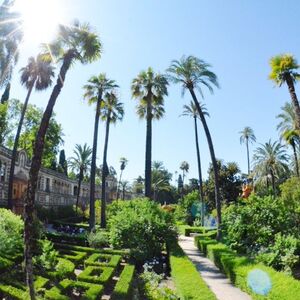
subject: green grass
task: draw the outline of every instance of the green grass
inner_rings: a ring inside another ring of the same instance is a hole
[[[135,267],[132,265],[126,265],[123,270],[111,296],[111,300],[130,300],[131,298],[132,283],[133,283]]]
[[[212,291],[210,290],[193,264],[184,253],[178,244],[172,246],[170,259],[171,267],[171,274],[175,284],[177,293],[180,297],[180,299],[207,300],[215,300],[216,298]]]

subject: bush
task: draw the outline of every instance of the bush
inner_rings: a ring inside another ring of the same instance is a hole
[[[55,279],[61,279],[65,277],[71,276],[72,277],[74,273],[75,267],[74,263],[66,259],[62,258],[58,258],[58,262],[55,268],[55,271],[48,271],[47,274],[50,278]]]
[[[300,294],[300,282],[285,274],[278,272],[271,268],[254,262],[246,257],[239,256],[233,251],[229,249],[226,245],[212,241],[212,243],[208,243],[206,242],[207,256],[228,276],[235,285],[251,295],[254,300],[259,300],[263,299],[276,300],[280,299],[291,300],[297,299]],[[270,292],[264,297],[255,293],[249,286],[248,276],[250,272],[256,270],[260,270],[266,273],[270,278],[272,285]],[[202,239],[198,237],[198,245],[201,250]]]
[[[78,280],[84,281],[92,283],[107,283],[112,277],[114,272],[114,268],[110,267],[98,266],[88,266],[77,276]]]
[[[193,264],[184,253],[178,244],[174,244],[171,249],[170,264],[171,262],[171,275],[174,281],[176,288],[176,290],[181,299],[206,300],[215,300],[216,298],[212,291],[208,288],[206,284],[203,280]]]
[[[131,294],[132,287],[134,276],[135,267],[132,265],[126,265],[123,270],[117,283],[113,291],[110,299],[113,300],[130,300],[132,299]]]
[[[109,247],[109,234],[107,231],[101,230],[97,230],[97,231],[89,233],[88,237],[87,238],[89,245],[90,246],[94,248],[98,248]]]
[[[117,267],[119,264],[121,260],[121,256],[119,255],[113,255],[97,253],[93,253],[89,258],[84,261],[84,265],[87,266],[104,266]]]
[[[41,250],[42,252],[40,256],[34,257],[34,262],[36,266],[40,267],[45,270],[53,270],[57,264],[58,262],[58,252],[55,250],[52,242],[48,240],[40,240],[39,242],[40,244]]]
[[[0,209],[0,256],[3,257],[14,256],[23,252],[23,232],[24,224],[20,216],[16,215],[9,210],[5,209]]]
[[[148,259],[161,256],[161,253],[166,243],[168,243],[176,238],[176,233],[172,217],[170,214],[162,210],[157,204],[147,199],[138,199],[124,202],[117,213],[109,219],[110,239],[111,245],[116,248],[129,248],[131,256],[137,263],[141,264]]]

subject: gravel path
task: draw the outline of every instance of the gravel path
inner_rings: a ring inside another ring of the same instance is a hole
[[[229,280],[214,264],[214,263],[207,258],[203,256],[194,244],[194,238],[192,237],[180,236],[179,240],[179,244],[185,253],[193,263],[199,272],[200,272],[201,276],[208,286],[216,296],[218,300],[250,300],[252,299],[249,295],[237,288],[232,285]]]

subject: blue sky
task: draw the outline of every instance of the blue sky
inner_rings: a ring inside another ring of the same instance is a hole
[[[55,107],[58,121],[63,125],[65,143],[64,147],[67,156],[71,156],[75,143],[92,145],[94,114],[94,108],[87,105],[82,98],[82,87],[91,76],[104,72],[119,84],[121,99],[125,106],[125,119],[111,128],[108,159],[109,164],[119,170],[119,158],[123,156],[128,158],[129,162],[124,174],[124,178],[131,180],[144,173],[145,134],[146,130],[145,122],[138,119],[135,113],[135,103],[130,94],[130,82],[142,70],[150,66],[156,71],[164,72],[169,65],[172,59],[178,59],[183,55],[194,55],[207,61],[212,65],[212,69],[218,76],[221,88],[211,95],[206,90],[204,100],[211,117],[207,120],[215,147],[216,156],[227,161],[237,161],[242,171],[247,172],[245,147],[239,144],[239,132],[246,126],[252,127],[259,143],[266,142],[269,138],[278,139],[276,115],[280,112],[280,107],[290,98],[286,86],[275,88],[272,82],[268,80],[269,67],[268,62],[271,56],[287,52],[300,59],[300,41],[298,16],[300,9],[300,1],[258,0],[253,1],[241,0],[216,1],[192,0],[187,1],[173,0],[129,0],[125,1],[109,0],[59,0],[66,21],[75,18],[91,24],[98,33],[103,44],[103,54],[100,60],[88,66],[75,65],[69,72],[64,87]],[[154,122],[153,131],[153,160],[163,161],[168,170],[173,173],[179,170],[180,163],[185,160],[190,163],[189,178],[197,177],[197,172],[193,123],[192,119],[178,116],[182,113],[182,106],[191,100],[188,92],[182,99],[180,86],[171,85],[165,103],[166,114],[164,119]],[[11,97],[23,100],[27,91],[20,86],[18,70],[25,65],[28,57],[38,52],[37,46],[27,43],[22,46],[20,60],[15,72],[12,84]],[[210,158],[205,137],[201,127],[200,134],[200,145],[204,177],[206,174]],[[43,107],[47,102],[52,89],[42,93],[36,93],[31,97],[31,102]],[[104,138],[104,123],[99,129],[98,159],[101,164]]]

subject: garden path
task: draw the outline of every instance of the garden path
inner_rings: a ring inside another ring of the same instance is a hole
[[[216,296],[218,300],[250,300],[252,299],[249,295],[242,291],[238,288],[233,286],[227,277],[216,267],[212,261],[207,258],[203,256],[194,244],[194,237],[179,236],[179,244],[185,253],[193,263],[203,279],[212,291]]]

